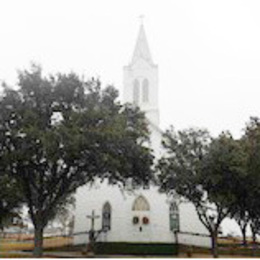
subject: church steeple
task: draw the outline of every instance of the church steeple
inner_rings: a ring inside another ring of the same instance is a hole
[[[146,61],[151,64],[153,64],[152,58],[148,44],[148,43],[145,32],[143,23],[141,23],[138,36],[135,47],[131,63],[133,64],[137,61],[141,59],[145,60]]]
[[[124,82],[123,101],[127,103],[128,102],[137,105],[144,113],[145,111],[146,116],[154,125],[159,126],[159,118],[158,95],[158,67],[153,62],[151,54],[149,48],[143,24],[140,25],[140,26],[136,44],[133,55],[132,60],[129,65],[124,67]]]

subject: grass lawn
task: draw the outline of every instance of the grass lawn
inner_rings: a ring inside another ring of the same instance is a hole
[[[18,241],[14,239],[0,239],[0,257],[16,258],[21,257],[23,258],[32,257],[31,249],[33,251],[33,240],[28,240]],[[83,246],[72,246],[72,238],[66,237],[53,237],[51,238],[44,238],[44,246],[45,252],[48,251],[47,255],[52,252],[53,254],[58,253],[63,253],[67,252],[73,256],[74,255],[80,257]],[[241,239],[219,239],[219,253],[220,257],[231,258],[236,258],[240,257],[245,258],[252,257],[252,246],[245,248],[241,245]],[[211,258],[211,254],[209,249],[204,248],[192,247],[191,254],[191,258]],[[191,247],[183,246],[179,246],[179,255],[177,256],[172,255],[171,257],[188,257],[187,251],[188,253]],[[260,248],[255,251],[255,256],[260,257]],[[120,257],[120,254],[117,256]]]
[[[22,251],[24,250],[29,251],[33,250],[33,240],[29,240],[21,241],[6,239],[0,239],[0,257],[29,257],[31,254],[31,252],[23,253],[18,252],[18,251]],[[43,244],[45,249],[50,249],[62,247],[69,245],[72,243],[72,238],[68,237],[55,237],[51,238],[45,238],[44,240],[44,244]]]

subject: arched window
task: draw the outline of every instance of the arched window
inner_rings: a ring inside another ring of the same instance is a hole
[[[136,79],[135,78],[133,85],[133,103],[136,105],[140,104],[139,103],[139,96],[140,90],[139,81]]]
[[[111,206],[109,202],[106,202],[103,207],[102,212],[102,229],[105,230],[111,230]]]
[[[170,228],[171,231],[179,231],[179,213],[178,206],[176,202],[172,202],[170,205],[169,212]]]
[[[142,83],[143,100],[144,103],[149,102],[149,81],[146,79],[144,79]]]
[[[132,210],[135,211],[149,211],[150,209],[150,207],[148,201],[142,196],[138,196],[140,197],[136,198],[133,204]]]

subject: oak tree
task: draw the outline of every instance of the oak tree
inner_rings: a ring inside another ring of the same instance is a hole
[[[189,129],[176,132],[172,129],[165,133],[163,144],[167,151],[167,155],[161,159],[158,166],[160,170],[160,184],[161,190],[168,193],[175,192],[181,196],[194,204],[199,218],[202,223],[207,229],[211,237],[212,245],[212,253],[214,257],[218,256],[217,238],[221,222],[230,214],[230,205],[233,200],[232,194],[235,176],[242,171],[241,160],[242,155],[237,150],[238,146],[236,142],[229,133],[224,133],[215,139],[211,138],[207,130],[201,129]]]
[[[43,76],[41,68],[34,65],[31,69],[19,72],[18,88],[5,88],[0,104],[1,113],[0,128],[1,134],[6,137],[2,140],[3,154],[1,159],[5,161],[5,170],[20,183],[35,231],[34,248],[34,256],[42,256],[43,230],[56,213],[58,206],[80,186],[88,182],[92,182],[99,178],[106,179],[111,183],[120,183],[124,185],[127,179],[131,178],[141,183],[148,183],[152,175],[151,166],[153,159],[149,149],[144,144],[148,139],[149,134],[144,116],[138,109],[129,105],[122,105],[117,101],[118,93],[111,85],[102,89],[99,80],[92,79],[84,81],[74,73]]]

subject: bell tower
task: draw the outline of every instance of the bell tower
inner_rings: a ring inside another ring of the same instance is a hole
[[[148,43],[145,32],[143,23],[141,23],[134,51],[131,62],[126,66],[124,68],[124,82],[123,101],[125,102],[132,103],[140,107],[141,111],[145,112],[146,116],[150,122],[159,127],[159,120],[158,97],[158,66],[153,63],[152,57],[149,48]]]

